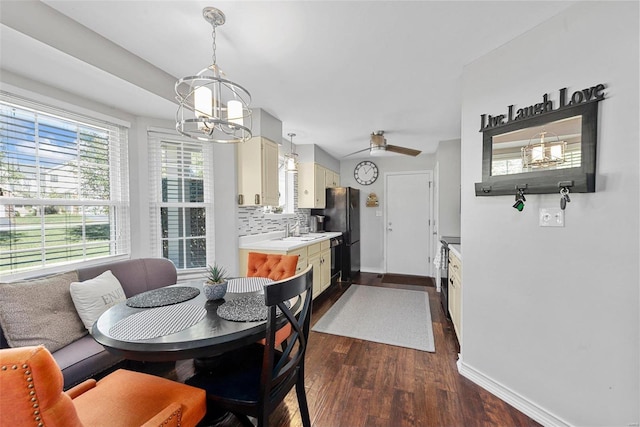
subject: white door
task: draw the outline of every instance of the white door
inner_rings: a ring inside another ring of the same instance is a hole
[[[385,174],[385,188],[386,208],[385,223],[386,227],[385,236],[385,248],[386,272],[400,274],[427,276],[431,276],[431,233],[432,197],[430,185],[432,175],[430,170],[419,172],[402,172]]]

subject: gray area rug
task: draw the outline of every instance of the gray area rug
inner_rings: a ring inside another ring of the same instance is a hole
[[[312,328],[313,331],[326,333],[421,350],[429,352],[435,352],[435,348],[428,296],[427,292],[356,285],[352,285]]]

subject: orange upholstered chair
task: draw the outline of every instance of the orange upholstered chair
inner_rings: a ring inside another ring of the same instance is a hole
[[[63,427],[136,426],[195,426],[206,414],[206,398],[204,390],[155,376],[120,369],[98,381],[88,380],[63,393],[63,376],[51,353],[43,346],[0,349],[0,427],[31,426]]]
[[[267,254],[256,252],[249,252],[248,256],[247,277],[263,277],[278,281],[294,276],[295,274],[298,261],[298,255]],[[290,324],[287,324],[276,332],[276,345],[283,343],[290,335],[292,330]],[[258,341],[263,344],[266,342],[265,339]]]
[[[292,277],[295,273],[298,260],[298,255],[290,255],[268,254],[253,252],[249,252],[248,257],[247,277],[265,277],[277,281]]]

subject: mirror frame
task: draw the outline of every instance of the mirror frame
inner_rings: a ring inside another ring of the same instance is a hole
[[[568,187],[572,193],[595,192],[598,107],[598,100],[564,108],[529,118],[516,121],[483,131],[482,183],[475,183],[476,196],[514,195],[519,188],[526,194],[541,194],[558,193],[561,187]],[[518,130],[545,124],[574,116],[582,116],[581,159],[581,167],[547,170],[538,170],[506,175],[491,176],[492,158],[492,140],[493,136]]]

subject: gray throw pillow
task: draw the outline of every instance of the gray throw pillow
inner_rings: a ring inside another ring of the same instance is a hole
[[[0,283],[0,324],[8,343],[12,347],[30,346],[43,344],[49,351],[53,352],[83,337],[87,332],[75,308],[70,293],[70,284],[78,279],[77,273],[73,271],[34,279],[8,283]]]

